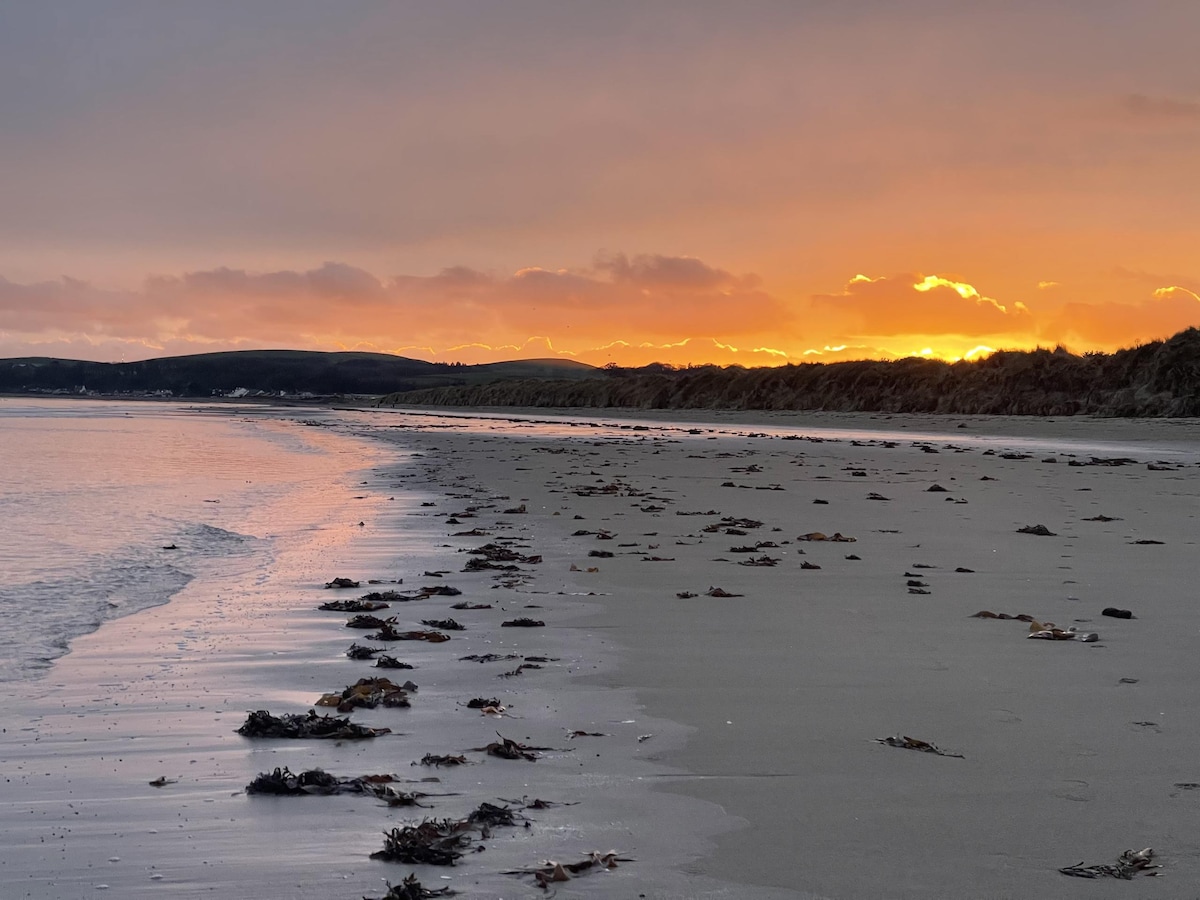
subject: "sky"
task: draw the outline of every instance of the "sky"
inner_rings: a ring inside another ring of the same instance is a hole
[[[560,0],[204,0],[0,0],[0,357],[45,356],[115,361],[231,349],[371,350],[446,362],[561,356],[594,364],[773,364],[922,355],[956,358],[1037,346],[1106,351],[1162,338],[1200,323],[1200,4],[1192,0],[771,0],[577,3]]]

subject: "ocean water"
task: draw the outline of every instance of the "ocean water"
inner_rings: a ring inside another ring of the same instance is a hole
[[[70,639],[98,628],[105,620],[166,602],[193,579],[239,576],[261,570],[287,535],[321,527],[325,518],[341,513],[363,470],[381,458],[382,447],[323,428],[305,428],[295,411],[157,403],[13,398],[0,399],[0,682],[34,678],[68,650]]]

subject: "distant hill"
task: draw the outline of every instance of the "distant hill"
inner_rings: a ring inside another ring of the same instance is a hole
[[[0,393],[54,392],[76,393],[81,389],[100,394],[150,394],[169,391],[173,396],[204,397],[243,389],[251,393],[335,395],[356,394],[376,395],[433,387],[482,384],[501,379],[544,379],[569,380],[591,376],[598,370],[583,363],[557,359],[524,360],[478,365],[433,363],[388,354],[356,352],[325,352],[289,350],[223,352],[161,358],[129,363],[106,363],[48,358],[0,359]]]
[[[701,366],[678,370],[658,364],[640,369],[605,369],[588,379],[545,381],[519,380],[426,389],[390,395],[379,402],[384,405],[507,406],[574,408],[819,410],[909,413],[997,414],[1005,415],[1200,416],[1200,330],[1190,328],[1168,339],[1116,352],[1075,355],[1064,350],[1002,351],[978,360],[951,363],[924,358],[806,364],[767,368]]]

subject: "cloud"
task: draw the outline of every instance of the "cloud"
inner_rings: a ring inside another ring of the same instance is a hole
[[[1176,285],[1167,285],[1155,289],[1151,296],[1132,302],[1113,302],[1093,303],[1074,301],[1066,303],[1055,318],[1047,323],[1043,333],[1058,340],[1077,345],[1108,348],[1127,347],[1135,343],[1166,338],[1186,328],[1200,326],[1200,297],[1195,290]]]
[[[477,344],[525,352],[530,335],[549,335],[564,347],[595,347],[635,338],[664,345],[705,334],[726,342],[745,336],[794,329],[793,306],[762,289],[754,275],[736,275],[687,256],[603,256],[592,268],[548,269],[532,266],[502,276],[460,266],[447,268],[432,276],[402,275],[383,277],[341,262],[327,262],[313,269],[260,272],[225,267],[147,278],[138,289],[114,290],[71,279],[23,284],[0,278],[0,330],[27,335],[32,342],[53,335],[73,334],[158,347],[177,341],[278,346],[420,346],[450,348]]]
[[[1019,302],[1007,306],[983,295],[972,285],[937,276],[906,275],[872,278],[858,274],[837,294],[818,295],[812,298],[813,309],[820,315],[828,316],[837,329],[859,335],[932,335],[937,334],[988,335],[1017,333],[1030,327],[1032,320],[1028,309]]]
[[[1193,120],[1200,121],[1200,102],[1162,97],[1152,97],[1142,94],[1131,94],[1122,98],[1122,108],[1137,118],[1156,120]]]

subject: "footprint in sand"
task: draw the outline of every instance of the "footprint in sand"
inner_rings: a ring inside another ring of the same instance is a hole
[[[995,721],[1006,724],[1016,724],[1023,721],[1021,717],[1015,714],[1013,710],[1002,708],[991,710],[991,715]]]
[[[1094,792],[1087,781],[1079,780],[1065,780],[1061,787],[1053,791],[1054,796],[1074,802],[1090,802],[1094,797]]]

